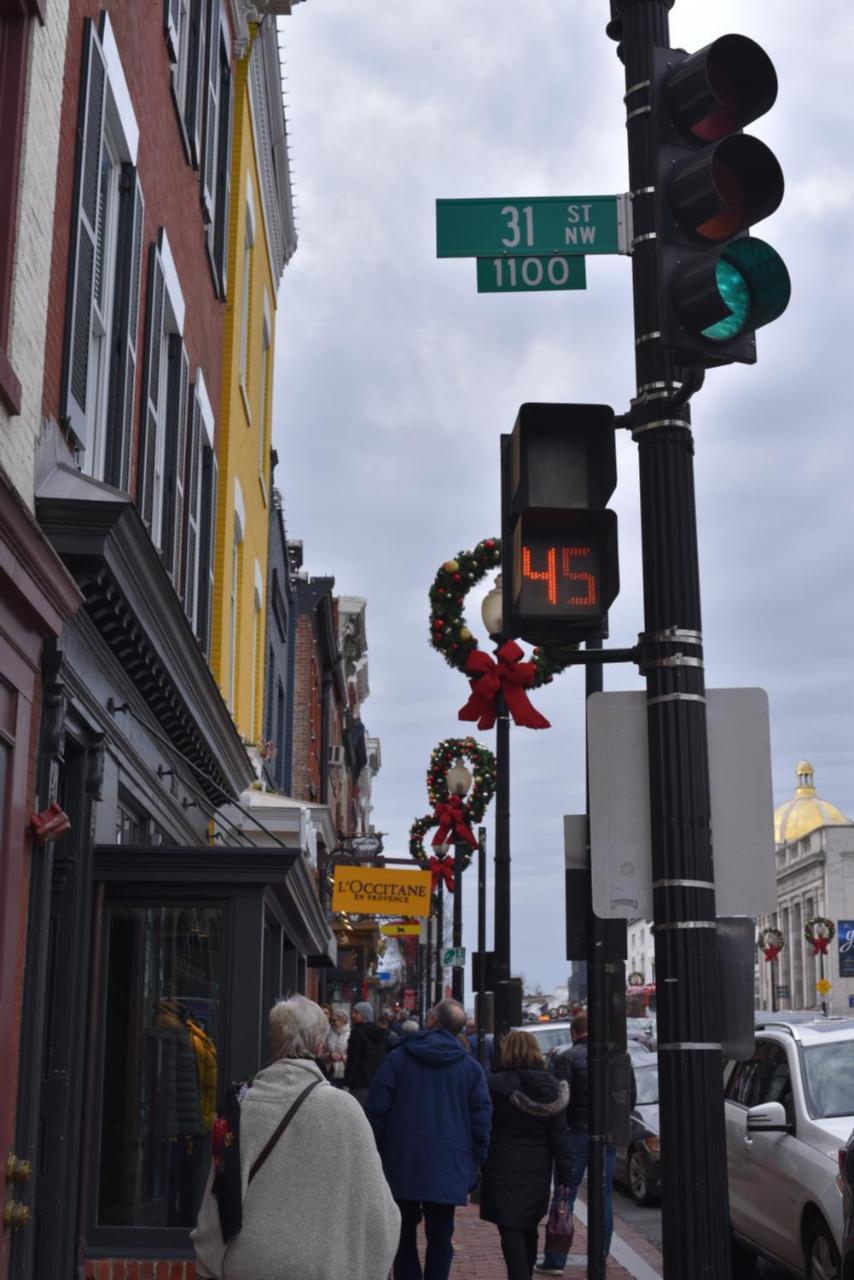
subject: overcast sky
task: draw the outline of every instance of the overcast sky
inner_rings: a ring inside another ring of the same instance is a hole
[[[499,531],[498,443],[524,401],[603,402],[623,413],[634,391],[630,262],[623,256],[588,258],[586,292],[478,295],[474,260],[435,258],[435,199],[613,194],[627,189],[622,67],[605,32],[608,0],[306,0],[280,21],[300,244],[281,285],[277,331],[275,437],[289,536],[303,539],[308,572],[335,575],[337,592],[366,597],[372,693],[363,713],[369,732],[382,740],[383,769],[376,782],[374,819],[391,856],[405,856],[410,821],[428,811],[424,775],[432,746],[467,729],[456,717],[469,686],[428,644],[428,588],[441,562]],[[780,251],[792,275],[792,300],[786,315],[758,334],[759,363],[712,370],[693,406],[703,617],[709,687],[762,685],[770,697],[775,806],[792,796],[798,759],[814,763],[818,792],[854,817],[852,504],[854,455],[851,391],[854,234],[854,114],[850,70],[854,12],[849,0],[678,0],[670,14],[671,44],[692,50],[729,31],[751,35],[770,53],[781,83],[777,105],[750,129],[776,151],[788,184],[782,207],[756,231]],[[584,810],[583,672],[575,668],[532,697],[554,727],[511,732],[513,970],[547,989],[564,980],[562,815]],[[611,646],[630,646],[643,628],[636,446],[620,432],[618,448],[621,593],[611,613]],[[608,667],[605,687],[644,688],[634,668]],[[475,946],[475,874],[465,881],[466,944]],[[472,592],[466,616],[485,647],[477,596]]]

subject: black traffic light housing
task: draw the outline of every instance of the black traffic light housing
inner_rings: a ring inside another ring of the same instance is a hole
[[[789,303],[790,278],[782,260],[770,245],[748,235],[748,229],[779,207],[785,185],[779,164],[767,145],[740,130],[769,110],[777,96],[777,78],[771,59],[757,43],[741,35],[724,35],[693,55],[673,49],[654,49],[651,79],[654,140],[656,150],[655,219],[661,341],[683,364],[710,367],[735,361],[753,364],[756,359],[755,329],[778,317]]]
[[[606,405],[522,404],[512,434],[502,438],[502,572],[505,633],[536,643],[571,643],[608,635],[607,612],[619,590],[616,513],[604,508],[617,483],[613,410]]]

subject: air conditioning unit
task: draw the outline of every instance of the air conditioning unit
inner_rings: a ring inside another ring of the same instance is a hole
[[[345,754],[344,747],[340,745],[337,745],[328,747],[328,764],[333,767],[342,768],[345,763]]]

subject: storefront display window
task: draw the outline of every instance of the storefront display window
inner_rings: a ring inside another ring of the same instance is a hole
[[[193,1225],[210,1164],[210,1137],[217,1110],[218,1055],[223,1033],[224,908],[219,906],[113,904],[108,907],[106,926],[106,1019],[104,1035],[101,1126],[97,1220],[99,1227],[186,1228]]]

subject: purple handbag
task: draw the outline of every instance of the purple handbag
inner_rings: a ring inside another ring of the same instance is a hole
[[[574,1226],[572,1212],[570,1208],[568,1188],[560,1186],[556,1191],[552,1201],[546,1227],[545,1249],[549,1253],[566,1254],[570,1251],[574,1234]]]

